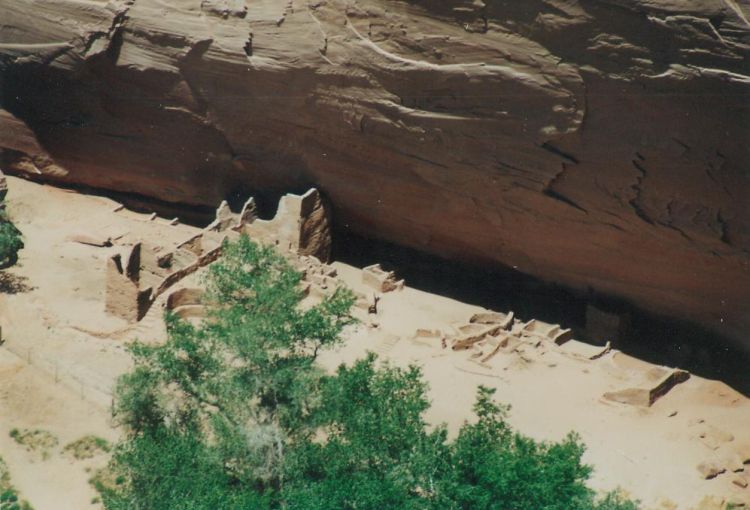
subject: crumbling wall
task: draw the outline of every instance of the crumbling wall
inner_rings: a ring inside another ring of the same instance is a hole
[[[254,215],[248,215],[252,222],[242,218],[247,214],[241,212],[240,219],[243,223],[242,230],[253,239],[277,245],[282,251],[291,251],[299,255],[313,256],[324,262],[330,260],[331,248],[331,227],[330,214],[320,193],[315,189],[311,189],[302,195],[287,194],[280,199],[278,209],[274,218],[270,220],[254,219]]]
[[[174,313],[182,319],[191,319],[189,318],[201,319],[205,318],[207,314],[207,310],[202,301],[204,292],[201,288],[183,287],[172,291],[167,298],[166,305],[166,309]]]
[[[140,289],[140,274],[141,244],[138,243],[127,248],[124,253],[118,253],[108,258],[106,266],[106,279],[105,308],[107,312],[130,322],[135,322],[143,318],[149,308],[153,291],[152,287]]]
[[[669,369],[665,367],[656,367],[650,371],[652,375],[646,374],[642,383],[635,387],[627,388],[622,390],[610,392],[606,392],[603,396],[606,400],[631,405],[645,407],[649,407],[661,397],[667,393],[675,386],[689,379],[690,375],[688,372],[677,369]]]
[[[235,231],[218,232],[205,230],[199,234],[191,237],[171,250],[163,251],[139,243],[127,248],[125,254],[116,254],[110,257],[107,262],[105,305],[107,312],[131,322],[138,321],[143,318],[155,299],[184,278],[216,260],[220,255],[224,239],[239,236]]]
[[[362,282],[378,292],[389,292],[402,289],[404,285],[404,280],[397,280],[394,272],[383,270],[379,264],[373,264],[362,269]]]

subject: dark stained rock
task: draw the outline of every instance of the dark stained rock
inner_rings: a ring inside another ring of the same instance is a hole
[[[0,204],[4,200],[7,194],[8,189],[7,184],[7,180],[1,170],[0,172]]]

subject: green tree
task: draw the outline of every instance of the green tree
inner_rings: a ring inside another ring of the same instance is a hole
[[[194,432],[162,428],[149,433],[135,435],[118,447],[113,460],[113,468],[108,477],[100,474],[92,480],[108,510],[131,510],[138,509],[169,510],[260,510],[270,508],[268,497],[261,494],[252,487],[243,486],[236,478],[228,474],[221,456],[204,435]]]
[[[480,386],[474,410],[478,418],[476,423],[463,425],[457,438],[451,445],[451,465],[453,469],[443,485],[450,499],[456,503],[456,508],[482,510],[514,510],[518,509],[571,510],[591,508],[593,504],[593,493],[586,487],[585,482],[591,473],[591,468],[581,463],[584,447],[573,433],[558,443],[538,442],[512,431],[506,421],[508,409],[497,404],[492,400],[493,390]]]
[[[33,510],[32,506],[26,501],[19,498],[18,492],[12,484],[11,481],[10,473],[6,464],[2,457],[0,457],[0,510]]]
[[[271,247],[260,247],[244,235],[237,242],[225,244],[221,260],[210,266],[206,283],[210,316],[198,327],[171,315],[166,316],[168,339],[163,345],[132,344],[131,350],[136,364],[134,370],[122,378],[118,385],[116,414],[129,431],[130,437],[115,453],[115,470],[123,472],[129,489],[104,491],[105,504],[110,508],[179,508],[183,497],[192,500],[196,508],[217,508],[193,498],[188,481],[175,481],[176,486],[166,491],[157,481],[175,480],[186,465],[195,465],[216,490],[209,497],[243,498],[249,490],[261,495],[278,491],[284,484],[283,467],[287,444],[312,433],[311,417],[319,399],[317,388],[323,375],[315,362],[322,349],[338,343],[341,330],[354,320],[348,315],[354,299],[349,291],[340,289],[317,305],[302,309],[301,275]]]
[[[635,510],[637,505],[611,494],[599,502],[585,484],[592,470],[580,461],[584,448],[574,434],[557,443],[536,442],[513,431],[506,421],[507,408],[493,402],[493,390],[480,387],[474,409],[477,419],[464,425],[455,439],[449,440],[445,426],[429,427],[423,416],[429,406],[424,379],[418,367],[403,369],[378,364],[373,354],[326,377],[315,364],[320,351],[339,343],[342,329],[353,321],[348,313],[354,301],[350,292],[340,289],[317,306],[302,308],[301,275],[270,247],[259,247],[246,237],[225,245],[223,257],[209,268],[206,284],[210,316],[198,326],[167,315],[168,340],[162,345],[133,344],[134,369],[118,383],[116,413],[128,430],[127,438],[115,450],[108,475],[95,480],[107,510],[196,510],[231,509],[378,510],[388,508],[408,510]]]
[[[321,390],[322,402],[318,417],[318,435],[291,445],[286,469],[289,481],[282,496],[289,509],[372,509],[395,508],[409,510],[450,507],[436,487],[449,472],[446,428],[442,426],[430,431],[422,415],[430,407],[425,395],[426,387],[419,370],[414,366],[405,371],[390,367],[376,368],[374,355],[370,354],[366,359],[358,361],[350,368],[341,365],[336,376],[327,379]]]
[[[426,386],[417,367],[404,370],[386,366],[377,369],[373,355],[348,368],[343,366],[323,385],[318,436],[292,445],[287,459],[288,481],[282,496],[289,509],[319,510],[330,509],[373,510],[387,508],[414,510],[636,510],[638,505],[612,494],[599,501],[585,483],[592,469],[581,462],[584,447],[574,434],[557,443],[537,442],[513,431],[506,421],[508,409],[495,403],[492,398],[494,390],[480,386],[474,410],[478,420],[462,427],[456,439],[449,442],[444,425],[430,430],[422,416],[429,406],[425,396]]]

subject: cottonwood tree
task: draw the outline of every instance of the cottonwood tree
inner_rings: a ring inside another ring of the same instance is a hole
[[[205,450],[206,463],[213,457],[232,482],[254,487],[261,493],[282,488],[284,480],[282,469],[286,446],[296,438],[311,433],[310,418],[319,398],[317,388],[323,373],[315,363],[321,350],[338,343],[342,329],[353,321],[349,313],[353,300],[351,292],[340,289],[317,305],[304,310],[299,306],[303,296],[300,273],[270,247],[259,246],[243,236],[237,242],[225,244],[221,260],[209,267],[207,282],[207,303],[211,311],[207,320],[197,327],[172,315],[166,317],[168,340],[162,345],[135,344],[130,348],[135,360],[135,370],[120,380],[116,413],[135,440],[157,451],[156,440],[176,443],[180,448]]]
[[[117,447],[108,471],[95,479],[107,510],[321,509],[540,510],[634,510],[635,504],[611,495],[599,502],[585,484],[591,469],[581,463],[583,447],[574,435],[558,443],[538,443],[513,431],[505,420],[507,409],[493,402],[491,389],[480,388],[475,407],[476,420],[463,426],[455,440],[449,441],[445,426],[431,427],[423,417],[429,406],[424,379],[418,367],[403,369],[378,364],[373,354],[326,377],[315,363],[320,352],[337,344],[344,328],[351,323],[352,294],[342,288],[312,308],[302,308],[301,275],[270,247],[257,246],[246,237],[225,245],[223,257],[209,268],[207,283],[208,318],[198,326],[167,315],[168,340],[162,345],[133,344],[134,370],[119,380],[115,413],[128,432],[124,441]]]
[[[282,500],[287,508],[305,510],[394,508],[412,510],[635,510],[637,505],[613,493],[599,500],[585,484],[592,470],[581,462],[584,447],[573,433],[560,442],[538,442],[513,431],[505,419],[509,408],[496,404],[492,398],[495,390],[479,386],[474,409],[476,421],[462,425],[456,440],[448,441],[445,426],[429,427],[422,414],[430,407],[425,395],[426,387],[419,368],[376,367],[374,354],[348,368],[342,365],[335,377],[328,378],[323,385],[319,421],[321,436],[291,445],[286,464],[289,482],[284,489]]]

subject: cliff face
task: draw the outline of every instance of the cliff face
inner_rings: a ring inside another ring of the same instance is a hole
[[[177,202],[214,205],[222,198],[258,189],[285,190],[317,185],[334,204],[337,222],[365,234],[446,256],[488,264],[500,263],[547,280],[623,297],[651,310],[699,323],[750,347],[750,186],[748,175],[750,7],[742,0],[287,0],[0,0],[0,160],[4,170],[53,180],[139,193]]]

